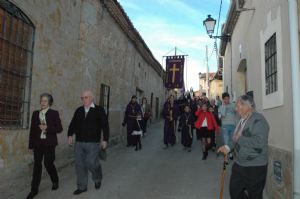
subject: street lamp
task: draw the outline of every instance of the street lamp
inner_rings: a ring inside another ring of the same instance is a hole
[[[231,38],[230,35],[213,36],[212,34],[214,33],[215,26],[216,22],[217,21],[210,16],[212,15],[208,15],[208,17],[203,21],[203,25],[205,26],[207,33],[208,34],[210,38],[216,39],[220,39],[224,41],[229,42]]]
[[[211,39],[212,37],[213,32],[214,34],[215,23],[216,25],[216,20],[211,17],[211,15],[208,15],[207,19],[203,21],[203,25],[205,26],[207,33],[208,34]]]

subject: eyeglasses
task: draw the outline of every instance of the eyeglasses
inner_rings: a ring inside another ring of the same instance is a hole
[[[88,99],[90,97],[88,96],[83,96],[85,97],[81,97],[81,100]]]

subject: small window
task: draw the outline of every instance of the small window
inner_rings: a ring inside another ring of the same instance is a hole
[[[265,44],[265,73],[266,91],[266,95],[268,95],[277,91],[278,90],[278,86],[277,67],[277,52],[276,37],[276,33],[272,35],[272,36]]]
[[[7,128],[28,128],[30,115],[29,110],[32,69],[33,47],[34,31],[34,27],[32,23],[28,18],[18,7],[6,0],[0,0],[0,127]]]
[[[100,97],[100,104],[104,109],[108,117],[109,113],[109,107],[110,91],[110,87],[104,84],[101,84]]]

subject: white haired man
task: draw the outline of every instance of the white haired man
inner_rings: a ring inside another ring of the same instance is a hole
[[[88,169],[92,174],[92,178],[95,183],[95,188],[99,190],[101,186],[102,174],[102,170],[101,165],[99,159],[99,152],[101,148],[103,149],[107,148],[107,144],[109,137],[109,129],[108,120],[105,111],[102,107],[95,105],[93,101],[94,99],[93,95],[91,91],[83,91],[81,97],[83,105],[78,108],[75,112],[72,120],[69,126],[68,133],[68,144],[72,146],[73,140],[73,134],[77,135],[76,136],[75,151],[75,166],[77,178],[77,190],[74,191],[73,195],[78,195],[82,193],[87,191],[88,179]],[[101,142],[101,133],[103,130],[103,139]]]

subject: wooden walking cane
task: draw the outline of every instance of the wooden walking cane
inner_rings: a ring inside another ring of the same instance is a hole
[[[227,154],[224,156],[223,169],[221,177],[221,188],[220,192],[219,199],[222,199],[223,198],[224,184],[226,173],[226,168],[228,164],[228,156]]]

